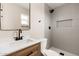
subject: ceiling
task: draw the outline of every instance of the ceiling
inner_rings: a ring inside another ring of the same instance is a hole
[[[29,9],[29,3],[15,3],[21,7],[28,9]]]
[[[66,3],[47,3],[48,6],[53,9],[63,5]],[[29,9],[29,4],[27,3],[17,3],[17,5],[18,5],[25,8]]]
[[[63,5],[66,3],[47,3],[48,6],[53,9]]]

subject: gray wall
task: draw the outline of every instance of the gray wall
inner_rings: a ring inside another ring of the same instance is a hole
[[[72,53],[75,54],[79,55],[79,4],[64,4],[66,5],[56,8],[53,14],[52,15],[52,42],[51,42],[53,46],[62,50],[64,50]],[[61,25],[59,29],[57,26],[57,22],[55,21],[60,20],[66,20],[67,19],[72,19],[72,23],[69,25],[73,25],[69,27],[66,27],[62,28]]]
[[[52,25],[51,24],[52,16],[51,18],[52,14],[48,11],[51,9],[46,3],[45,5],[45,9],[44,7],[45,11],[45,27],[44,25],[45,29],[45,38],[47,38],[48,39],[47,44],[47,48],[50,48],[51,44],[52,35],[50,34],[52,34],[51,31],[51,29],[50,31],[48,27]]]

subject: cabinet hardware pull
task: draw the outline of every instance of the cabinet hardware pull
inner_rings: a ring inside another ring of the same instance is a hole
[[[31,55],[33,52],[30,52],[27,56]]]

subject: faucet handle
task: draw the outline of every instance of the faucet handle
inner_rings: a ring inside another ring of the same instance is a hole
[[[14,37],[14,38],[16,41],[21,40],[22,40],[24,36],[20,36],[22,37]]]
[[[14,37],[14,38],[16,41],[20,39],[18,37]]]
[[[23,39],[24,36],[21,36],[20,39]]]

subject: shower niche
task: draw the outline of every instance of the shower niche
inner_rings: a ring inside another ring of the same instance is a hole
[[[56,21],[56,27],[59,28],[64,28],[62,29],[67,28],[71,28],[72,26],[72,19],[67,19],[65,20],[60,20]]]

